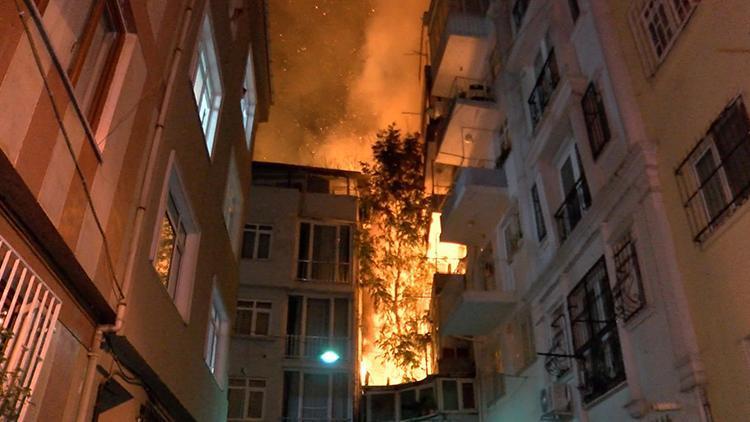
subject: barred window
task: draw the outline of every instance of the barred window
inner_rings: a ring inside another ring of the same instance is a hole
[[[559,378],[568,373],[572,366],[570,357],[562,357],[570,354],[568,334],[566,329],[567,325],[567,319],[564,310],[564,305],[559,305],[553,312],[550,318],[550,341],[549,352],[551,355],[546,357],[545,362],[545,369],[554,377]]]
[[[666,56],[674,44],[679,34],[698,4],[701,0],[641,0],[634,3],[630,13],[631,25],[649,73],[653,73]]]
[[[695,241],[701,243],[737,208],[750,196],[750,120],[741,96],[730,103],[716,120],[712,124],[709,130],[677,168],[676,175],[687,214],[693,233]]]
[[[588,136],[593,158],[596,160],[601,153],[611,137],[610,129],[605,110],[602,98],[594,82],[591,82],[588,87],[581,101],[581,104],[585,120]]]
[[[616,315],[626,321],[627,321],[639,312],[645,306],[646,302],[641,276],[635,244],[629,232],[616,244],[614,255],[616,279],[615,285],[613,289],[613,294],[615,310]]]
[[[613,299],[609,284],[605,260],[603,256],[588,272],[568,296],[570,323],[575,356],[579,359],[580,387],[584,403],[589,403],[618,385],[625,380],[624,366],[615,317]]]

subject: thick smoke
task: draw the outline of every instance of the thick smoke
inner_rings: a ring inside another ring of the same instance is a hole
[[[359,170],[359,161],[370,161],[370,146],[376,131],[393,122],[406,131],[419,131],[420,79],[422,61],[420,54],[421,17],[428,4],[428,0],[331,0],[327,1],[290,0],[270,2],[270,29],[272,68],[273,105],[269,122],[260,126],[257,138],[255,158],[264,161],[273,161]]]

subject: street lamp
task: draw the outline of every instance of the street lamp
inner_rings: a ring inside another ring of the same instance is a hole
[[[328,364],[332,364],[336,362],[340,359],[340,357],[336,352],[331,350],[327,350],[320,355],[320,359],[325,363]]]

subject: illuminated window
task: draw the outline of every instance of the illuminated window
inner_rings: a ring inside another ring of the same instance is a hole
[[[209,14],[206,13],[202,21],[191,77],[193,85],[193,91],[209,157],[213,153],[216,130],[222,99],[222,87],[219,68],[219,63]]]
[[[244,300],[240,299],[237,303],[236,319],[235,320],[234,333],[238,335],[265,336],[269,335],[270,329],[270,322],[272,307],[272,303],[266,301]]]
[[[243,93],[240,105],[241,105],[242,119],[245,131],[246,142],[248,150],[251,150],[254,119],[257,99],[256,98],[256,92],[254,68],[252,53],[252,48],[247,55],[246,67],[243,85]]]
[[[266,390],[266,381],[262,379],[246,378],[230,378],[228,392],[228,422],[241,422],[262,420],[264,416],[264,406]]]
[[[246,259],[268,259],[270,256],[270,252],[273,229],[271,225],[245,224],[242,251],[242,257]]]
[[[194,217],[174,162],[172,162],[168,172],[169,176],[158,216],[154,239],[152,262],[159,280],[175,303],[183,318],[187,321],[192,292],[193,273],[199,235]]]
[[[309,280],[346,283],[351,282],[351,227],[347,225],[328,225],[309,223],[301,223],[300,228],[297,273],[297,278],[301,280]]]
[[[634,2],[631,11],[631,22],[649,71],[654,72],[658,66],[664,59],[674,44],[678,36],[701,0],[641,0]]]

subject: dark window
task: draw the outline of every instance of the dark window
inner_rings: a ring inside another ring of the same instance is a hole
[[[249,259],[268,259],[270,255],[271,238],[273,230],[273,226],[265,225],[247,224],[244,229],[242,251],[242,258]]]
[[[613,298],[609,285],[605,261],[603,256],[588,272],[568,296],[568,302],[571,330],[575,355],[579,360],[580,377],[582,384],[579,386],[584,402],[588,403],[615,387],[626,379],[615,317]]]
[[[529,0],[516,0],[512,9],[512,18],[514,25],[516,31],[520,30],[523,22],[523,19],[526,13],[529,4]]]
[[[442,380],[443,406],[443,410],[459,410],[458,383],[454,380]]]
[[[535,64],[537,79],[529,97],[528,102],[532,126],[536,127],[541,120],[544,113],[560,80],[560,75],[556,60],[555,51],[552,50],[548,53],[545,61],[541,63],[542,51],[537,56],[537,60]]]
[[[463,382],[461,386],[462,390],[463,409],[475,409],[474,387],[473,382]]]
[[[308,280],[332,282],[347,283],[351,281],[351,228],[347,225],[327,225],[308,223],[301,223],[300,230],[298,255],[297,278],[301,280]]]
[[[645,297],[636,250],[634,241],[628,233],[615,247],[614,257],[616,274],[616,281],[613,292],[615,311],[618,316],[626,321],[639,312],[645,305]]]
[[[676,172],[690,223],[697,242],[703,242],[716,227],[750,196],[750,122],[742,98],[738,98],[730,104],[714,122],[706,134],[681,163]]]
[[[580,8],[578,2],[578,0],[568,0],[569,7],[571,15],[572,18],[575,23],[580,15]]]
[[[605,145],[609,142],[611,135],[609,126],[602,98],[594,82],[591,82],[588,87],[581,101],[583,111],[590,145],[593,158],[596,159],[604,149]]]
[[[560,237],[562,241],[566,240],[582,219],[585,211],[591,206],[591,198],[584,172],[580,162],[580,157],[576,146],[574,153],[566,159],[560,171],[562,186],[564,197],[564,201],[555,213],[555,219]]]
[[[533,208],[536,226],[537,230],[538,240],[541,241],[547,236],[547,232],[540,200],[537,186],[535,183],[532,187],[531,192]]]

